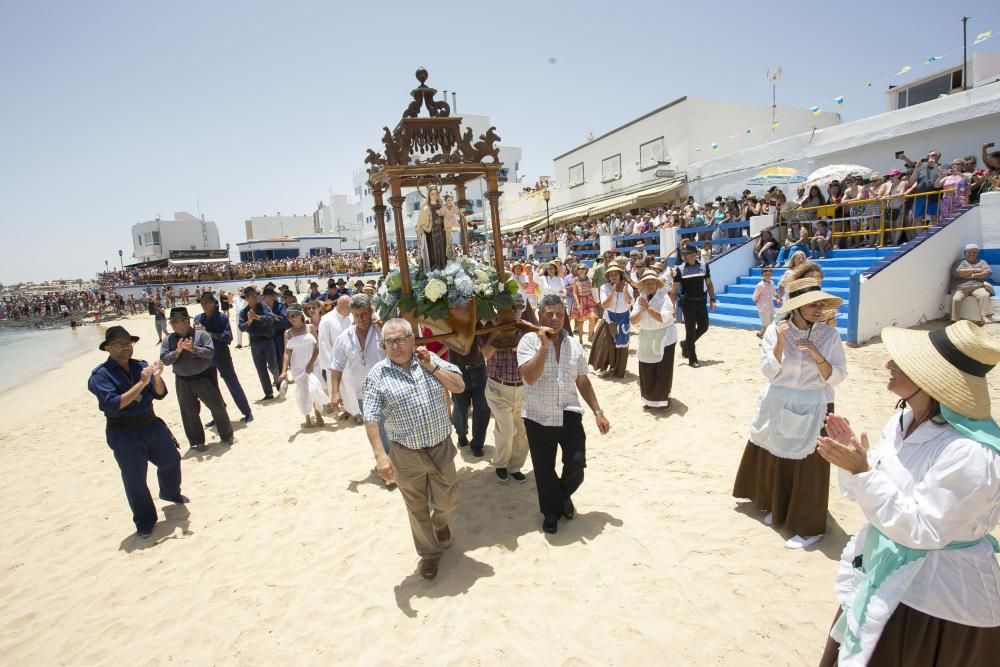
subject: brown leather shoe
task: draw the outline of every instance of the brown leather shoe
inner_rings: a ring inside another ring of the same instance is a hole
[[[452,537],[450,527],[447,525],[441,529],[436,529],[435,532],[436,537],[441,547],[445,549],[449,548],[452,543]]]
[[[425,559],[420,560],[419,567],[419,572],[424,579],[431,580],[437,578],[439,559]]]

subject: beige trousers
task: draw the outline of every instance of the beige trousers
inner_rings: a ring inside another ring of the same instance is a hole
[[[528,455],[528,443],[522,413],[524,387],[513,387],[504,385],[494,379],[488,379],[485,394],[494,421],[494,448],[493,465],[498,468],[507,468],[509,473],[519,472]]]
[[[395,442],[391,443],[388,455],[395,469],[397,486],[401,493],[406,505],[413,538],[417,553],[422,558],[435,559],[441,556],[442,548],[434,532],[446,527],[458,501],[457,473],[453,456],[442,456],[438,449],[447,447],[454,448],[450,437],[442,443],[427,450],[409,449]],[[434,460],[448,459],[439,469]]]
[[[967,297],[971,296],[978,301],[980,313],[980,322],[986,321],[986,316],[992,313],[991,294],[984,288],[980,287],[968,294],[960,290],[955,291],[952,298],[951,315],[952,322],[960,319],[961,302]]]

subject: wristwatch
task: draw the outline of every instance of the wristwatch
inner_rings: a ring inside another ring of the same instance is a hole
[[[596,410],[594,410],[593,413],[595,417],[600,417],[604,415],[604,411],[600,409]]]

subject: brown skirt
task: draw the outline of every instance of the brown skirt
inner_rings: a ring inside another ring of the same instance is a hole
[[[984,667],[1000,663],[1000,627],[984,628],[969,626],[937,618],[900,604],[890,618],[883,631],[868,663],[869,667]],[[832,650],[840,647],[830,639],[819,667],[835,667],[837,654]]]
[[[790,531],[803,537],[824,534],[826,529],[830,476],[830,464],[816,452],[800,460],[779,458],[748,440],[736,477],[733,493],[733,497],[750,499],[759,510],[772,513],[773,525],[782,525]]]
[[[616,348],[611,328],[605,320],[601,319],[596,325],[588,362],[598,372],[610,369],[615,377],[622,378],[625,374],[628,356],[628,347]]]
[[[671,393],[674,367],[674,360],[676,343],[665,347],[663,358],[659,363],[638,363],[640,392],[645,405],[653,407],[665,407]]]

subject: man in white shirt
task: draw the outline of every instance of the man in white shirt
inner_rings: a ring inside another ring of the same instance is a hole
[[[331,366],[333,348],[340,334],[349,328],[352,323],[350,304],[352,298],[348,296],[337,297],[335,308],[322,316],[319,327],[318,336],[318,344],[319,350],[318,363],[327,375],[328,395],[332,396],[333,390],[329,370]],[[336,409],[335,405],[331,403],[331,410]]]
[[[364,293],[355,295],[349,299],[350,312],[354,323],[339,335],[334,345],[329,365],[331,389],[331,404],[335,408],[339,404],[360,423],[363,412],[362,399],[363,386],[365,378],[372,367],[386,357],[381,345],[382,341],[381,334],[373,324],[371,299]],[[388,448],[388,441],[384,441],[384,445]]]

